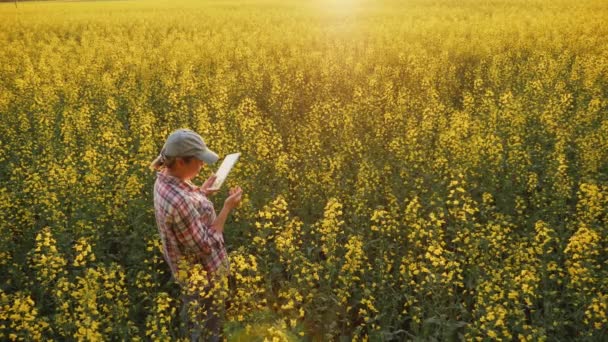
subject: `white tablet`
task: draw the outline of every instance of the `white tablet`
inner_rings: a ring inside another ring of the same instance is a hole
[[[239,158],[241,153],[237,152],[238,153],[233,153],[226,156],[215,174],[217,178],[216,179],[209,189],[210,190],[218,190],[221,186],[231,170]]]

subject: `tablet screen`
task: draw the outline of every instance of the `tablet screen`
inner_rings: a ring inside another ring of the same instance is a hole
[[[212,190],[216,190],[220,188],[224,181],[227,177],[232,168],[235,164],[239,158],[241,153],[233,153],[226,156],[215,174],[217,178],[209,189]]]

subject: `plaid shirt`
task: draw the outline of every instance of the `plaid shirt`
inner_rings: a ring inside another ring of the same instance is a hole
[[[216,217],[213,203],[207,199],[203,192],[189,181],[183,181],[175,177],[158,170],[154,188],[154,200],[156,221],[163,246],[164,257],[169,265],[174,278],[179,282],[178,273],[179,260],[183,258],[188,264],[197,263],[201,264],[207,272],[209,281],[213,283],[213,275],[222,271],[230,272],[227,254],[222,233],[214,230],[211,226]]]

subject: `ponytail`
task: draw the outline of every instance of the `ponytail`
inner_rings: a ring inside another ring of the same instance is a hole
[[[165,162],[166,162],[164,156],[161,154],[159,154],[154,161],[152,161],[149,167],[151,171],[158,171],[164,167],[166,167]]]
[[[152,171],[158,171],[163,168],[167,167],[171,167],[174,162],[175,158],[173,157],[169,157],[165,155],[165,147],[163,147],[159,154],[151,163],[149,167]]]
[[[158,171],[164,168],[172,168],[175,163],[178,157],[172,156],[166,156],[164,153],[164,148],[159,155],[153,160],[149,166],[150,170],[154,171]],[[193,157],[192,156],[189,156],[185,157],[181,157],[185,162],[189,162]]]

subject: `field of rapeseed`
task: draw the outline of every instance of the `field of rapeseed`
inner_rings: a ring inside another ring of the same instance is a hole
[[[219,209],[229,186],[241,185],[244,199],[227,224],[225,235],[234,276],[214,290],[228,299],[226,333],[230,340],[437,340],[600,341],[608,337],[608,2],[597,0],[429,1],[299,0],[153,1],[25,2],[0,4],[0,340],[181,340],[179,288],[170,278],[155,225],[152,197],[153,173],[148,168],[170,132],[182,126],[198,131],[220,156],[240,150],[242,156],[222,192],[211,198]],[[195,183],[201,184],[215,169],[205,168]]]

